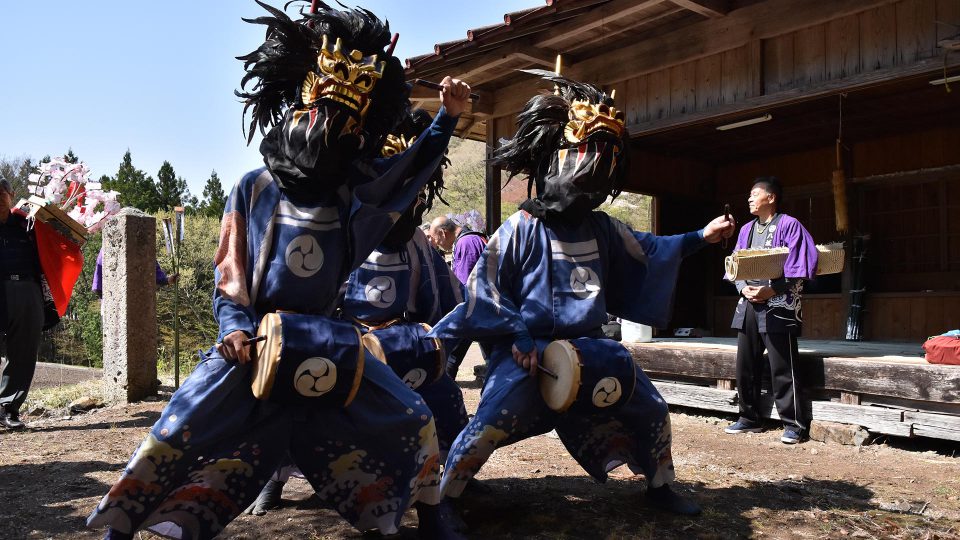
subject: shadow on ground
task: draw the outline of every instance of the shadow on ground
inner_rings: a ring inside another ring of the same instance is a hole
[[[693,497],[703,506],[704,512],[700,517],[690,518],[667,515],[648,509],[643,496],[645,489],[643,480],[611,480],[601,485],[586,477],[547,477],[519,481],[513,480],[490,480],[483,483],[490,488],[488,493],[464,496],[460,506],[472,538],[536,538],[540,539],[571,538],[720,538],[751,537],[756,532],[751,518],[745,516],[746,512],[759,508],[773,511],[842,510],[861,512],[873,508],[868,502],[873,494],[869,489],[849,482],[805,479],[797,481],[751,482],[746,485],[714,489],[701,485],[679,484],[674,487],[679,492]]]
[[[85,518],[73,515],[78,502],[89,498],[89,502],[79,506],[87,506],[91,511],[99,499],[106,493],[110,486],[92,477],[93,473],[120,471],[124,464],[100,461],[52,462],[41,464],[15,464],[0,466],[0,499],[4,503],[0,508],[0,538],[39,538],[60,537],[83,530]]]
[[[58,422],[52,425],[30,426],[29,431],[38,433],[71,431],[78,430],[84,431],[118,429],[125,428],[147,428],[153,426],[160,417],[160,411],[141,411],[131,415],[129,419],[115,422],[79,423],[75,425]],[[83,420],[91,420],[89,417]]]

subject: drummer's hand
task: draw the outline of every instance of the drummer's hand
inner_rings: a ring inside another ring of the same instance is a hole
[[[441,81],[440,99],[443,106],[448,114],[452,116],[459,116],[466,108],[469,102],[469,98],[471,91],[471,87],[466,82],[447,76]]]
[[[535,345],[530,352],[524,353],[519,350],[516,345],[512,345],[512,352],[515,362],[529,372],[532,377],[537,377],[538,354]]]
[[[249,337],[247,333],[241,330],[237,330],[225,336],[221,344],[218,344],[217,349],[225,359],[237,361],[242,365],[250,361],[250,347],[244,343]]]
[[[719,216],[706,225],[703,231],[704,236],[704,240],[710,243],[716,243],[725,238],[730,238],[734,234],[736,226],[735,220],[731,217],[723,216]]]

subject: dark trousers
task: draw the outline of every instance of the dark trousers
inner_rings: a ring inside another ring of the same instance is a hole
[[[8,412],[17,413],[26,399],[34,374],[44,318],[42,290],[40,284],[34,281],[0,281],[0,286],[4,287],[4,295],[8,320],[5,335],[1,340],[3,347],[6,366],[0,378],[0,405]]]
[[[468,340],[458,340],[452,350],[448,352],[448,356],[446,370],[448,375],[455,381],[460,367],[465,358],[466,355],[472,342]]]
[[[744,329],[738,332],[737,367],[737,383],[741,421],[756,423],[761,419],[761,406],[760,399],[764,369],[769,369],[774,399],[780,417],[786,427],[793,427],[806,432],[809,425],[804,416],[796,362],[799,357],[797,339],[795,335],[784,333],[760,333],[755,310],[750,306],[746,306]],[[770,363],[764,362],[764,349],[767,353]]]

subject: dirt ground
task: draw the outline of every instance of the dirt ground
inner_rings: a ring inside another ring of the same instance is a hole
[[[779,442],[780,430],[733,436],[721,432],[728,419],[686,411],[673,411],[674,451],[679,490],[699,500],[705,511],[696,519],[670,517],[652,512],[643,503],[644,480],[618,468],[605,485],[592,481],[567,454],[559,440],[549,434],[498,450],[480,473],[483,489],[465,495],[460,504],[471,538],[562,538],[607,539],[634,538],[893,538],[960,538],[960,446],[926,441],[884,440],[862,448],[812,442],[790,447]],[[113,483],[134,450],[159,415],[163,401],[112,407],[73,417],[31,419],[28,431],[0,433],[0,538],[97,538],[103,532],[84,529],[84,518]],[[224,538],[361,538],[331,510],[318,508],[305,481],[295,479],[285,488],[285,507],[264,517],[241,516],[227,528]],[[399,538],[416,538],[415,519],[410,512]],[[465,388],[468,409],[474,410],[479,398],[478,388]]]

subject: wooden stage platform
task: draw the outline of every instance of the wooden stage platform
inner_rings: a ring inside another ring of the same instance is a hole
[[[906,437],[916,436],[960,441],[960,367],[929,364],[924,359],[920,343],[893,343],[801,340],[799,367],[814,420],[838,422],[863,426],[871,432]],[[656,339],[649,343],[627,342],[623,343],[671,405],[734,413],[738,411],[735,378],[736,339],[732,338]],[[778,418],[771,399],[768,409],[770,418]]]

